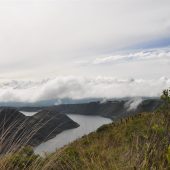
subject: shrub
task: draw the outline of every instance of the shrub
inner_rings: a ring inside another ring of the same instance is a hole
[[[27,146],[22,148],[21,147],[20,151],[17,152],[12,155],[10,161],[11,166],[16,169],[21,170],[25,168],[27,168],[32,165],[32,163],[38,160],[38,158],[40,162],[40,157],[39,155],[35,155],[33,150],[32,147]]]

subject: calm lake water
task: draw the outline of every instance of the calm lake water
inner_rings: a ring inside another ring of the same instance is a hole
[[[105,124],[108,124],[112,122],[112,120],[110,119],[99,116],[91,116],[81,115],[67,114],[72,120],[76,122],[80,125],[78,128],[66,130],[59,134],[54,138],[46,142],[41,144],[34,149],[35,153],[43,155],[43,153],[48,152],[53,152],[58,148],[60,148],[67,144],[68,144],[81,137],[84,135],[94,131],[101,126]],[[35,114],[37,112],[21,112],[28,116],[31,116]]]
[[[58,148],[60,148],[65,145],[70,143],[86,134],[90,134],[89,133],[94,131],[98,128],[104,124],[108,124],[112,122],[110,119],[101,117],[99,116],[90,116],[78,115],[68,114],[69,117],[80,125],[78,128],[67,130],[59,134],[54,138],[46,142],[41,144],[37,147],[35,149],[35,153],[41,154],[41,155],[45,152],[53,152]]]

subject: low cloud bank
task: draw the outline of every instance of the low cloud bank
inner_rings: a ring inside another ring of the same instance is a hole
[[[56,99],[56,101],[60,101],[60,99],[68,98],[73,99],[100,98],[104,98],[107,99],[111,98],[134,97],[159,97],[163,89],[170,87],[170,79],[165,77],[158,79],[151,80],[137,79],[119,79],[111,77],[103,77],[91,78],[67,76],[68,77],[57,77],[53,79],[42,80],[38,82],[30,81],[6,81],[0,83],[0,102],[36,102],[44,100],[51,100]],[[140,100],[135,100],[135,102],[130,102],[128,108],[131,109],[135,108],[135,106],[139,104],[141,100],[138,98]]]

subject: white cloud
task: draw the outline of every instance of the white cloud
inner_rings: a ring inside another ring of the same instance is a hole
[[[37,77],[41,76],[58,75],[80,74],[89,74],[88,70],[82,70],[74,67],[73,63],[78,60],[92,60],[98,56],[109,55],[123,48],[127,48],[139,44],[145,44],[145,42],[158,41],[170,37],[170,0],[157,0],[153,2],[153,0],[86,0],[4,0],[0,0],[0,57],[0,76],[7,77],[27,77],[31,78],[35,76]],[[95,61],[96,63],[105,62],[118,59],[115,57],[109,57],[102,60],[98,59]],[[100,73],[103,73],[102,69],[99,69]],[[90,74],[94,74],[92,70]]]
[[[140,44],[146,47],[145,43],[154,42],[161,42],[170,37],[170,0],[137,0],[73,0],[0,0],[0,80],[0,101],[16,101],[33,102],[41,100],[58,99],[58,104],[64,98],[69,98],[78,99],[92,97],[99,97],[106,98],[132,96],[160,96],[161,90],[170,86],[170,71],[169,67],[170,63],[170,48],[155,49],[149,50],[140,50],[132,51],[131,47],[136,47]],[[45,77],[50,77],[50,79],[33,81],[36,78],[40,79]],[[21,79],[31,79],[32,81],[21,81]],[[15,79],[15,81],[9,81],[4,79]],[[163,76],[168,77],[159,79]],[[131,52],[124,52],[127,50]],[[75,75],[71,77],[68,75]],[[127,49],[122,51],[121,49]]]
[[[69,98],[73,99],[96,98],[103,98],[107,99],[111,98],[130,97],[142,96],[153,97],[159,97],[163,89],[170,87],[170,79],[163,77],[159,79],[148,80],[140,79],[119,79],[111,77],[99,77],[95,78],[75,77],[57,77],[54,79],[50,79],[45,81],[35,82],[25,82],[13,81],[5,82],[0,84],[1,88],[0,89],[0,102],[7,102],[11,101],[16,102],[34,102],[44,100],[57,99],[58,102],[60,99]]]
[[[75,68],[78,68],[80,73],[85,72],[86,72],[86,75],[97,76],[99,75],[104,77],[106,76],[119,77],[128,78],[132,77],[136,79],[141,79],[139,78],[148,79],[157,79],[160,77],[164,76],[169,77],[170,73],[169,64],[170,66],[170,47],[165,47],[167,48],[144,49],[140,50],[132,50],[125,52],[120,52],[114,53],[110,55],[105,55],[97,57],[94,57],[94,59],[78,60],[75,63]]]
[[[170,49],[168,48],[164,49],[164,48],[160,49],[146,50],[144,50],[140,51],[131,53],[129,53],[121,55],[116,55],[105,57],[104,57],[97,58],[90,63],[94,64],[115,64],[119,62],[129,62],[138,61],[155,60],[169,60],[170,62]]]

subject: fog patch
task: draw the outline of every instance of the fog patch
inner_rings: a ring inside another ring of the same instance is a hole
[[[62,102],[59,98],[55,103],[54,105],[61,105],[62,103]]]
[[[141,98],[134,98],[130,100],[125,103],[125,108],[128,110],[126,111],[131,111],[136,110],[141,103],[142,103],[143,99]]]
[[[104,98],[100,101],[100,104],[104,104],[107,103],[108,99]]]

